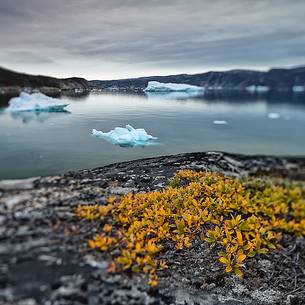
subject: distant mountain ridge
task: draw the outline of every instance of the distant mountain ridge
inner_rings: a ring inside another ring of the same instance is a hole
[[[92,80],[88,82],[91,89],[98,88],[97,89],[118,91],[122,90],[129,91],[142,91],[147,85],[149,81],[156,81],[166,83],[182,83],[204,87],[211,90],[245,90],[250,87],[254,91],[263,88],[273,91],[305,91],[305,67],[299,67],[290,69],[274,68],[266,72],[251,70],[232,70],[221,72],[210,72],[195,74],[184,74],[164,76],[155,76],[103,81],[104,80]]]
[[[20,73],[3,68],[0,67],[0,93],[15,93],[25,89],[32,90],[36,89],[46,93],[55,93],[59,92],[63,90],[89,90],[89,85],[87,80],[83,78],[74,77],[62,79],[53,77],[38,75],[33,75],[22,73]]]
[[[183,74],[163,76],[154,76],[113,80],[94,80],[88,81],[84,78],[74,77],[64,79],[39,75],[32,75],[13,71],[0,67],[0,93],[17,93],[24,89],[33,90],[37,89],[45,93],[59,93],[67,90],[84,91],[92,89],[116,91],[133,91],[142,92],[146,87],[149,81],[156,81],[166,83],[181,83],[203,87],[209,90],[249,90],[256,91],[265,90],[277,92],[305,92],[305,67],[289,68],[291,69],[275,68],[265,72],[252,70],[232,70],[220,72],[210,72],[195,74]]]

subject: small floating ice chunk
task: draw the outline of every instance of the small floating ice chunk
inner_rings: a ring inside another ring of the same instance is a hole
[[[304,92],[305,90],[305,86],[297,85],[296,85],[292,87],[292,91],[295,93],[297,93]]]
[[[254,93],[254,92],[263,93],[267,92],[271,89],[267,86],[259,85],[252,85],[247,87],[246,86],[246,90],[249,92]]]
[[[268,116],[269,119],[279,119],[280,118],[280,114],[276,113],[269,113]]]
[[[224,125],[228,124],[228,122],[224,120],[215,120],[212,122],[216,125]]]
[[[63,111],[65,107],[70,104],[64,102],[59,99],[49,97],[39,92],[37,92],[30,94],[25,92],[21,92],[19,97],[12,98],[9,102],[9,106],[6,110],[10,112],[25,111],[41,111],[58,112]]]
[[[130,125],[126,125],[126,128],[118,127],[108,132],[99,131],[95,129],[92,130],[92,135],[96,137],[102,138],[108,141],[113,144],[126,147],[143,146],[145,146],[151,144],[151,140],[157,139],[157,138],[150,135],[143,129],[136,129],[134,128]]]
[[[163,83],[155,81],[149,81],[147,87],[143,90],[146,92],[181,92],[200,91],[204,91],[204,88],[202,87],[186,84],[174,83]]]

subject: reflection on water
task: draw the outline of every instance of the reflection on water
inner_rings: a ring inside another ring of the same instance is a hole
[[[28,124],[34,121],[37,122],[43,123],[47,120],[52,116],[60,115],[65,114],[69,114],[70,112],[64,109],[60,110],[62,111],[23,111],[19,112],[15,111],[13,112],[9,112],[10,115],[13,119],[18,120],[25,124]]]
[[[252,93],[245,91],[206,91],[204,98],[205,100],[214,101],[225,101],[237,103],[238,102],[244,103],[246,101],[250,102],[251,101],[255,102],[259,100],[263,100],[266,104],[281,104],[279,103],[288,104],[294,104],[299,105],[305,107],[305,93],[303,92],[298,93],[284,92],[278,92],[256,93]]]
[[[206,92],[204,96],[197,96],[181,94],[149,95],[98,93],[78,97],[64,96],[60,97],[69,101],[68,113],[25,112],[12,114],[1,111],[0,116],[0,178],[17,178],[41,175],[56,174],[71,170],[96,167],[115,162],[153,156],[186,152],[214,150],[253,154],[276,154],[305,155],[305,101],[304,94],[293,95],[285,94],[277,94],[253,95],[246,93],[239,94],[218,92]],[[92,129],[108,130],[129,124],[137,128],[144,128],[148,133],[158,137],[159,145],[129,148],[117,146],[90,135]],[[8,98],[0,97],[0,105],[7,105]],[[228,122],[222,125],[218,122]]]
[[[187,100],[193,98],[199,97],[203,98],[204,96],[202,91],[195,91],[191,92],[145,92],[145,95],[149,98],[165,99],[180,100]]]

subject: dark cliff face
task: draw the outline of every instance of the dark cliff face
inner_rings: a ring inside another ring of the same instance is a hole
[[[300,68],[284,69],[272,69],[266,72],[246,70],[233,70],[222,72],[210,72],[190,75],[186,74],[163,76],[157,76],[128,79],[101,81],[97,80],[89,81],[90,88],[110,89],[117,90],[136,90],[140,91],[144,89],[149,81],[153,81],[179,83],[185,83],[204,87],[208,89],[239,90],[244,90],[250,86],[266,86],[272,91],[292,91],[294,86],[305,86],[305,67]]]
[[[85,90],[90,88],[86,79],[80,78],[75,78],[77,77],[62,79],[56,78],[38,75],[31,75],[19,73],[2,68],[0,68],[0,88],[26,88],[35,89],[48,88],[55,91],[77,89]]]

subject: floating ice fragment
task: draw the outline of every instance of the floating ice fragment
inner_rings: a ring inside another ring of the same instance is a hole
[[[228,124],[228,122],[224,120],[215,120],[212,122],[216,125],[224,125]]]
[[[204,91],[204,88],[202,87],[186,84],[172,83],[163,83],[155,81],[149,81],[147,87],[143,90],[146,92],[176,92],[181,91],[179,92],[199,91]]]
[[[292,91],[295,93],[297,93],[304,92],[305,90],[305,86],[297,85],[296,85],[292,87]]]
[[[246,86],[246,90],[249,92],[254,93],[254,92],[263,93],[267,92],[271,89],[267,86],[259,85],[252,85],[247,87]]]
[[[125,147],[144,146],[149,145],[151,144],[151,140],[157,139],[157,138],[150,135],[143,129],[136,129],[134,128],[130,125],[126,125],[126,128],[118,127],[108,132],[99,131],[95,129],[92,130],[92,135],[96,137],[102,138],[108,141],[113,144]]]
[[[276,113],[269,113],[268,116],[269,119],[276,119],[280,118],[280,114]]]
[[[49,97],[39,92],[34,93],[30,94],[25,92],[21,92],[19,97],[12,98],[9,102],[9,106],[6,110],[10,112],[23,111],[40,111],[59,112],[64,111],[64,108],[70,104],[61,101],[58,99]]]

